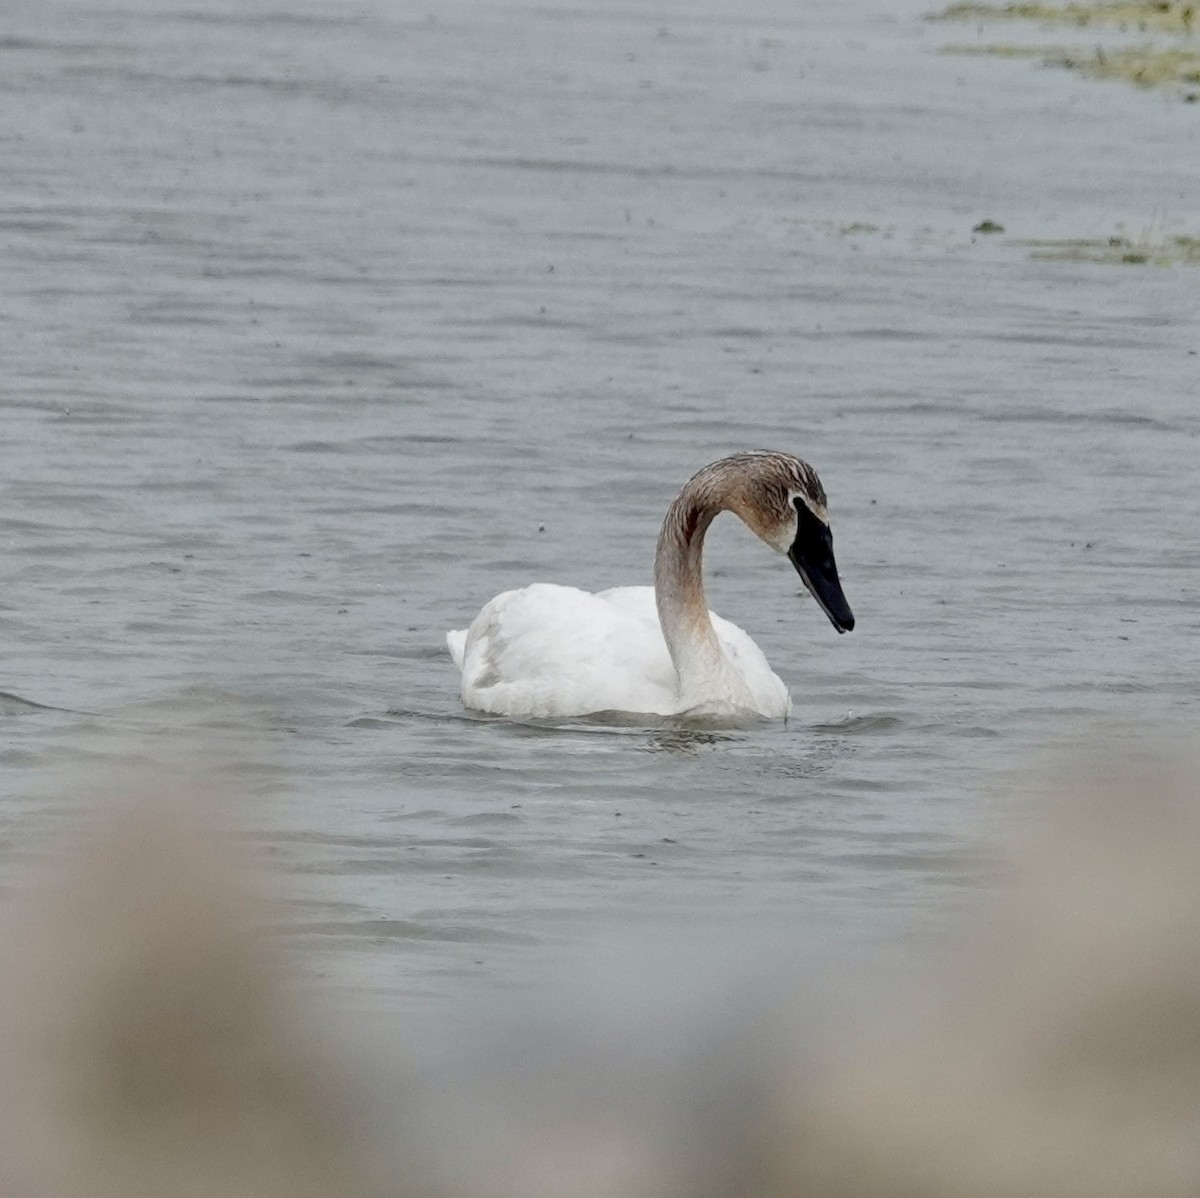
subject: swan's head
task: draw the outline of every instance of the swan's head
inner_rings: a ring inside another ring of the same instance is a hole
[[[737,456],[726,461],[737,462],[743,472],[744,483],[732,509],[763,541],[788,556],[805,585],[840,634],[855,627],[854,617],[845,597],[836,568],[824,489],[814,469],[805,462],[789,454],[765,451]]]

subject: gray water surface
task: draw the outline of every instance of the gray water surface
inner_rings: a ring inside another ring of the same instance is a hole
[[[15,5],[0,28],[0,347],[3,357],[0,820],[10,872],[61,811],[47,769],[65,763],[84,781],[181,724],[202,732],[295,899],[303,936],[364,993],[393,1005],[519,986],[545,961],[652,927],[713,940],[768,928],[817,944],[886,934],[896,911],[944,906],[971,878],[979,799],[1049,748],[1128,728],[1195,722],[1199,660],[1200,273],[1036,259],[1022,240],[1199,232],[1200,126],[1194,107],[1016,62],[939,56],[945,34],[916,3],[443,3],[428,11],[397,3],[117,3]],[[822,473],[855,633],[838,638],[793,573],[727,516],[707,552],[711,604],[755,636],[797,701],[793,721],[709,734],[583,722],[561,727],[477,718],[462,709],[443,637],[498,591],[540,579],[599,588],[649,582],[657,525],[677,486],[700,465],[731,450],[762,446],[799,452]],[[985,217],[1005,225],[996,237],[971,232]]]

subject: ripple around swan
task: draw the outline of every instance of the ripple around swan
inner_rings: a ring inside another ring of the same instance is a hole
[[[75,715],[69,709],[43,704],[9,692],[0,691],[0,716],[17,716],[43,712],[62,712]]]
[[[812,726],[812,731],[826,733],[837,733],[849,735],[868,735],[896,731],[906,726],[906,720],[900,716],[880,713],[878,714],[848,715],[845,719],[827,723],[819,723]]]

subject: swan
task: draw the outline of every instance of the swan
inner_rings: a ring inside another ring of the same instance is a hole
[[[754,641],[739,627],[708,610],[702,578],[702,549],[707,528],[721,511],[733,511],[761,540],[790,559],[805,585],[839,633],[852,630],[855,622],[836,571],[824,489],[813,467],[788,453],[763,450],[733,454],[703,467],[684,485],[667,511],[657,543],[653,586],[627,586],[594,593],[544,582],[501,593],[485,605],[468,628],[447,632],[447,646],[462,674],[461,697],[468,709],[517,717],[570,717],[609,711],[641,714],[787,717],[792,707],[789,692]]]

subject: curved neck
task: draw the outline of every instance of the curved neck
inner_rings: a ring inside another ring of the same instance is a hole
[[[688,485],[669,507],[658,538],[655,562],[655,596],[660,623],[670,655],[679,678],[679,695],[683,708],[702,704],[716,689],[717,682],[726,671],[727,663],[711,621],[703,587],[702,558],[704,537],[714,517],[727,506],[707,489]]]

